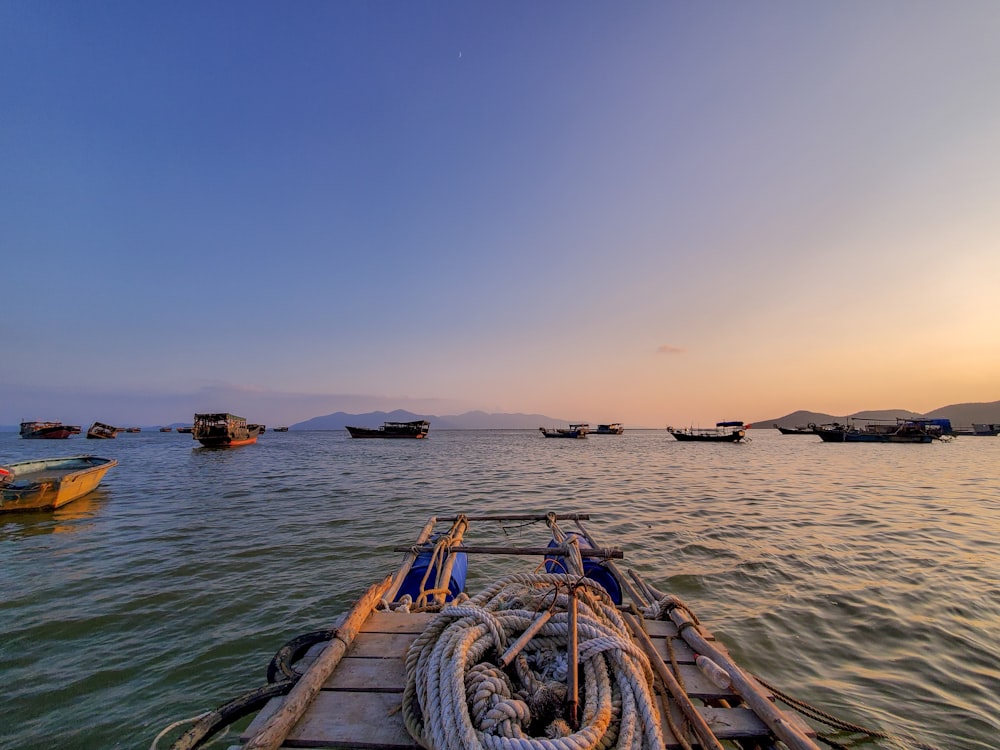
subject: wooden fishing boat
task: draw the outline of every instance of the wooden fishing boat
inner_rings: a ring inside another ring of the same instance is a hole
[[[234,447],[252,444],[256,442],[259,434],[259,425],[248,425],[245,418],[226,413],[194,414],[194,422],[192,431],[193,439],[198,440],[204,447]]]
[[[119,428],[99,422],[94,422],[88,430],[85,438],[92,439],[112,439],[116,438],[117,434],[120,430]]]
[[[385,422],[381,427],[373,428],[345,426],[352,438],[416,439],[421,439],[427,437],[430,423],[426,419],[407,422]]]
[[[81,433],[81,426],[65,425],[58,421],[29,421],[31,422],[20,422],[20,436],[24,439],[65,439],[75,434]]]
[[[176,432],[184,434],[193,434],[193,426],[180,426],[176,428]]]
[[[814,431],[825,442],[898,443],[911,443],[926,444],[938,440],[950,439],[953,435],[950,421],[946,419],[898,418],[894,421],[874,419],[852,419],[845,424],[835,423],[815,427]]]
[[[96,489],[106,472],[118,463],[115,459],[103,458],[87,455],[34,460],[13,463],[0,467],[0,512],[46,511],[61,507],[87,494]]]
[[[289,428],[287,426],[284,426],[280,427],[272,428],[273,433],[274,432],[288,432]]]
[[[596,429],[590,432],[590,434],[601,435],[622,435],[625,429],[621,423],[611,423],[609,424],[599,424]]]
[[[745,424],[741,421],[725,421],[716,423],[715,428],[692,428],[676,429],[668,426],[667,430],[677,441],[694,442],[738,442],[746,440],[746,428],[750,426]]]
[[[773,425],[775,429],[779,430],[780,433],[784,435],[816,435],[814,429],[816,425],[812,423],[806,426],[798,426],[793,428],[783,427],[776,424]]]
[[[625,556],[620,549],[602,546],[583,525],[589,515],[464,516],[428,520],[413,545],[395,548],[405,554],[398,569],[370,587],[328,630],[298,636],[279,650],[268,669],[268,683],[200,716],[172,748],[196,748],[235,719],[257,714],[231,747],[255,750],[301,747],[397,750],[479,748],[495,750],[584,750],[625,747],[659,750],[786,747],[792,750],[818,750],[816,731],[798,715],[777,706],[775,691],[740,666],[678,597],[660,592],[631,569],[626,576],[615,562]],[[502,556],[501,561],[522,560],[506,576],[486,583],[470,599],[465,589],[469,557]],[[538,544],[511,545],[510,527],[524,540],[533,528],[542,539]]]
[[[167,433],[171,432],[173,428],[168,426],[166,427],[161,427],[159,428],[159,432],[163,433]]]
[[[548,428],[540,427],[539,429],[545,438],[560,438],[579,439],[586,438],[589,431],[589,425],[585,423],[571,424],[568,429],[564,428]]]

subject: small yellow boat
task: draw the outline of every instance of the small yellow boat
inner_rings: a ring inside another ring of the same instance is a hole
[[[79,456],[23,461],[0,466],[0,512],[48,511],[60,507],[89,493],[97,488],[106,472],[118,463],[115,459],[84,455]]]

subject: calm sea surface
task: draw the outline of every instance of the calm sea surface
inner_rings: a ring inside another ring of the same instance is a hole
[[[944,445],[823,444],[817,439],[755,429],[747,445],[677,444],[665,431],[634,431],[580,441],[543,439],[537,431],[434,431],[426,441],[352,441],[345,432],[266,433],[256,445],[225,451],[198,450],[190,435],[150,432],[121,435],[114,441],[22,441],[16,434],[0,433],[0,463],[38,457],[94,453],[119,459],[96,493],[53,514],[0,516],[0,748],[147,748],[162,728],[264,684],[267,662],[294,635],[326,627],[370,584],[395,568],[401,556],[392,548],[410,543],[431,514],[578,511],[592,514],[588,527],[602,544],[616,544],[654,586],[681,596],[746,667],[793,695],[862,725],[915,737],[944,749],[1000,748],[1000,438],[963,437]]]

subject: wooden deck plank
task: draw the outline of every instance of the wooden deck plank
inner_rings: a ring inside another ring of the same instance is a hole
[[[409,614],[378,612],[370,618],[343,660],[301,720],[296,724],[283,746],[287,748],[365,748],[369,750],[413,750],[419,746],[406,733],[400,709],[401,694],[405,683],[405,654],[413,640],[436,615],[423,613]],[[698,710],[721,740],[765,737],[770,733],[763,722],[749,709],[698,706]],[[693,664],[694,654],[682,640],[670,638],[686,692],[697,702],[727,700],[735,704],[739,699],[732,691],[719,689]],[[667,637],[677,634],[673,623],[646,621],[658,653],[667,661]],[[261,711],[239,739],[245,742],[263,725],[284,699],[276,697]],[[681,747],[664,720],[665,750],[675,750]],[[307,662],[327,645],[318,643],[303,661]],[[679,712],[675,722],[683,727]]]

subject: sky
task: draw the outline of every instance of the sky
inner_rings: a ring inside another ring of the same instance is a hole
[[[1,0],[0,22],[0,425],[29,420],[155,424],[189,421],[195,411],[229,411],[268,425],[292,423],[336,411],[406,410],[441,415],[470,411],[540,413],[563,419],[656,427],[773,418],[801,409],[839,415],[866,409],[904,408],[923,413],[947,404],[1000,400],[1000,2],[967,0],[628,2],[301,2]]]

